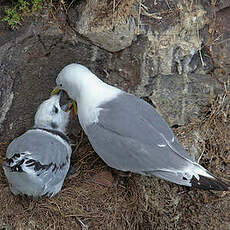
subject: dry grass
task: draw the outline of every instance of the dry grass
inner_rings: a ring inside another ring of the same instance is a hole
[[[78,167],[78,171],[73,175],[67,178],[65,182],[62,190],[56,197],[49,199],[45,198],[34,200],[24,197],[15,197],[9,191],[7,183],[2,170],[0,170],[0,215],[3,222],[8,226],[12,226],[19,229],[87,229],[82,223],[92,229],[165,229],[173,228],[182,229],[191,227],[205,229],[211,222],[213,226],[226,226],[226,223],[230,223],[230,218],[228,206],[230,199],[230,195],[224,193],[193,190],[168,183],[156,178],[150,178],[134,175],[129,178],[119,178],[119,184],[115,187],[105,187],[97,184],[92,181],[95,174],[109,170],[106,166],[92,150],[86,137],[80,134],[76,138],[80,142],[76,144],[77,148],[73,153],[72,162]],[[230,124],[229,100],[226,95],[217,98],[207,110],[206,117],[185,127],[179,127],[176,131],[180,140],[187,146],[191,146],[198,143],[202,153],[201,164],[220,177],[229,177],[230,145],[230,136],[229,132]],[[6,142],[0,144],[1,163],[2,164],[7,146]],[[194,132],[199,134],[198,142],[194,136]],[[214,221],[212,215],[216,215]]]
[[[218,96],[215,100],[213,100],[210,106],[206,108],[206,113],[203,118],[184,127],[179,128],[177,131],[180,139],[191,153],[193,155],[195,155],[196,160],[200,160],[202,165],[208,169],[211,169],[214,173],[219,174],[227,174],[228,165],[229,161],[230,143],[230,117],[229,102],[229,98],[226,93]],[[198,153],[193,153],[190,147],[194,145],[197,150],[198,148]]]
[[[79,146],[77,153],[73,153],[72,162],[76,164],[78,168],[78,172],[67,178],[61,192],[55,197],[50,199],[44,198],[38,200],[34,200],[24,197],[14,197],[9,191],[7,183],[2,170],[0,172],[0,187],[1,191],[0,200],[1,204],[0,211],[0,215],[6,225],[10,225],[18,228],[25,229],[29,228],[36,229],[81,229],[81,222],[89,226],[93,229],[116,229],[120,225],[119,229],[135,229],[139,221],[135,220],[138,215],[138,201],[135,178],[125,179],[124,185],[120,184],[115,188],[101,186],[92,182],[93,176],[102,171],[108,168],[93,152],[85,137],[84,137],[80,147]],[[1,160],[5,154],[7,144],[1,144]]]
[[[101,3],[97,3],[97,7],[95,10],[95,5],[90,5],[92,4],[88,3],[89,10],[94,12],[95,17],[91,26],[91,27],[104,26],[109,26],[110,28],[111,24],[113,27],[120,23],[123,23],[128,20],[131,15],[135,14],[134,5],[136,4],[137,0],[106,0],[108,1],[104,0],[102,1],[98,1]]]

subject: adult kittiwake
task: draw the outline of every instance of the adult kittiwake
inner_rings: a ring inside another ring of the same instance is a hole
[[[34,123],[34,127],[30,129],[22,135],[12,141],[8,147],[6,154],[6,161],[3,166],[4,172],[8,180],[11,192],[15,195],[19,194],[23,194],[34,197],[45,196],[51,197],[57,194],[61,190],[64,180],[69,169],[72,150],[68,139],[65,134],[65,130],[69,119],[69,112],[63,111],[59,103],[61,94],[50,97],[40,105],[35,115]]]
[[[135,96],[105,83],[101,80],[87,68],[79,64],[70,64],[63,68],[56,79],[57,89],[66,91],[70,97],[77,102],[78,114],[79,121],[96,153],[111,167],[119,170],[132,172],[150,176],[154,175],[171,182],[182,185],[204,189],[221,190],[229,190],[229,185],[221,181],[192,159],[179,142],[168,125],[152,106]]]

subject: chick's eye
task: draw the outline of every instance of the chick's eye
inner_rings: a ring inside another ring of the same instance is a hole
[[[55,105],[53,108],[53,112],[56,113],[58,113],[58,109]]]

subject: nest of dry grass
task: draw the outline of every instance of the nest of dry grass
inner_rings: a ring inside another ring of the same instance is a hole
[[[114,188],[102,186],[93,182],[94,176],[102,171],[108,170],[108,168],[92,150],[85,135],[80,144],[72,156],[72,161],[77,168],[77,172],[73,175],[66,178],[62,191],[55,197],[50,199],[44,198],[35,200],[31,198],[19,196],[14,196],[10,193],[7,182],[2,169],[0,169],[0,187],[1,191],[0,198],[0,213],[2,226],[11,226],[17,229],[82,229],[87,226],[93,229],[137,229],[136,225],[141,222],[142,217],[138,217],[138,196],[135,177],[128,179],[122,179],[121,183]],[[1,162],[2,163],[8,143],[2,143],[0,146]]]
[[[75,137],[78,141],[72,157],[72,162],[78,169],[76,173],[66,179],[62,191],[56,196],[50,199],[46,198],[35,200],[29,198],[18,196],[14,196],[10,193],[7,182],[2,169],[0,169],[0,221],[1,227],[20,229],[130,229],[186,229],[190,228],[201,229],[207,229],[211,226],[224,229],[230,222],[230,213],[229,208],[230,194],[226,193],[202,191],[187,188],[169,183],[156,178],[150,178],[134,175],[128,178],[119,178],[118,186],[112,187],[106,187],[93,182],[93,177],[103,171],[108,171],[108,168],[93,151],[87,139],[82,133]],[[229,162],[230,158],[230,135],[229,131],[230,125],[229,99],[226,94],[215,99],[207,110],[204,118],[190,124],[188,126],[180,127],[175,130],[179,138],[186,148],[193,145],[199,147],[201,156],[200,163],[219,177],[229,179],[230,166]],[[1,143],[0,147],[1,163],[2,165],[8,143]]]

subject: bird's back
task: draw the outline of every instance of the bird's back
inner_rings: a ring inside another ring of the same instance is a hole
[[[94,149],[105,162],[112,167],[124,171],[129,171],[146,175],[154,175],[175,183],[188,186],[193,186],[210,189],[224,190],[228,187],[223,183],[216,183],[216,178],[205,169],[194,161],[179,142],[168,125],[152,106],[132,95],[125,93],[107,103],[99,105],[100,111],[98,121],[86,127],[86,132]],[[205,187],[200,181],[201,178],[207,178]],[[209,181],[214,181],[213,186]]]
[[[24,194],[36,196],[40,196],[47,193],[51,196],[56,194],[60,190],[69,168],[71,152],[71,148],[68,142],[60,136],[40,129],[33,129],[28,131],[13,141],[11,143],[8,147],[6,155],[7,159],[3,167],[8,180],[11,185],[11,189],[14,194]]]

